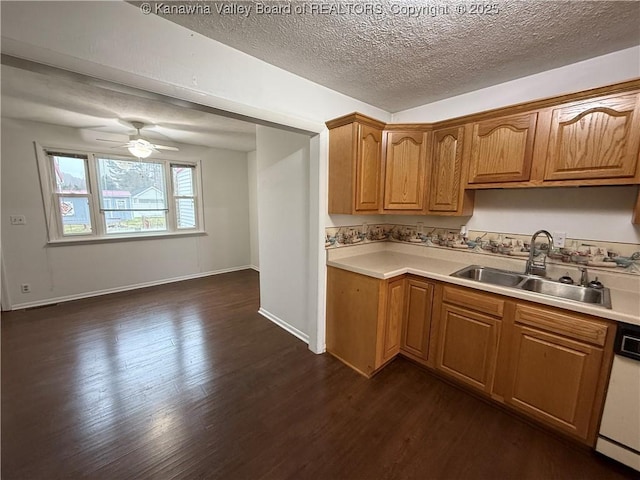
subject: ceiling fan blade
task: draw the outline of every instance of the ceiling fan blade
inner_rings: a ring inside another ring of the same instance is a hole
[[[127,144],[121,144],[123,145],[119,145],[111,147],[110,147],[111,149],[120,148],[127,148],[130,146]]]
[[[97,141],[111,142],[114,143],[122,143],[122,140],[114,140],[108,139],[96,138]]]
[[[179,151],[179,148],[170,146],[158,145],[153,145],[154,148],[158,150],[177,151]]]

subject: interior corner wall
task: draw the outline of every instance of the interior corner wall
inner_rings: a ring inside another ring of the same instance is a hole
[[[257,185],[257,164],[256,151],[252,151],[247,154],[248,172],[249,213],[250,247],[250,264],[254,269],[259,271],[259,243],[258,210]]]
[[[256,142],[259,242],[260,272],[260,310],[265,316],[305,341],[309,343],[309,325],[308,288],[310,280],[308,262],[310,236],[309,201],[309,184],[310,140],[308,136],[258,125]]]
[[[100,147],[85,144],[78,129],[2,118],[1,231],[2,251],[9,293],[13,308],[42,304],[147,285],[248,267],[250,260],[247,156],[245,152],[180,145],[180,159],[201,160],[204,213],[206,235],[152,239],[140,239],[107,243],[48,246],[45,216],[33,141],[37,141],[44,146],[93,151]],[[25,215],[26,225],[15,226],[9,225],[9,215]],[[19,290],[22,283],[31,283],[31,293],[23,294]]]

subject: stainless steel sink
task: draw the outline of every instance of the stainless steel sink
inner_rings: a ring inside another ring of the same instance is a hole
[[[475,265],[471,265],[455,272],[451,276],[459,278],[463,278],[485,283],[502,286],[555,297],[573,301],[595,305],[610,309],[611,307],[610,293],[608,288],[598,289],[561,283],[553,280],[531,275]]]
[[[472,265],[456,272],[452,274],[452,276],[474,280],[480,282],[509,287],[514,287],[519,284],[528,277],[520,273],[506,271],[482,266]]]
[[[533,292],[575,301],[603,306],[610,309],[611,307],[609,288],[598,289],[561,283],[551,280],[540,278],[529,278],[519,286],[520,289]]]

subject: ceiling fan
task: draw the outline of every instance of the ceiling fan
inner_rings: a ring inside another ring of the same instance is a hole
[[[148,158],[153,152],[161,150],[174,151],[180,151],[177,147],[162,145],[152,143],[141,136],[140,130],[146,126],[143,122],[135,121],[131,121],[130,123],[132,127],[136,129],[136,134],[130,135],[129,138],[129,142],[111,148],[127,148],[130,153],[138,158]],[[96,139],[100,141],[115,142],[115,140],[101,139]]]

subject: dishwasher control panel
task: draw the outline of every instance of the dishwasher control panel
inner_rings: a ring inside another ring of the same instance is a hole
[[[619,324],[615,345],[615,353],[633,359],[640,361],[640,326],[637,326],[629,324]]]

